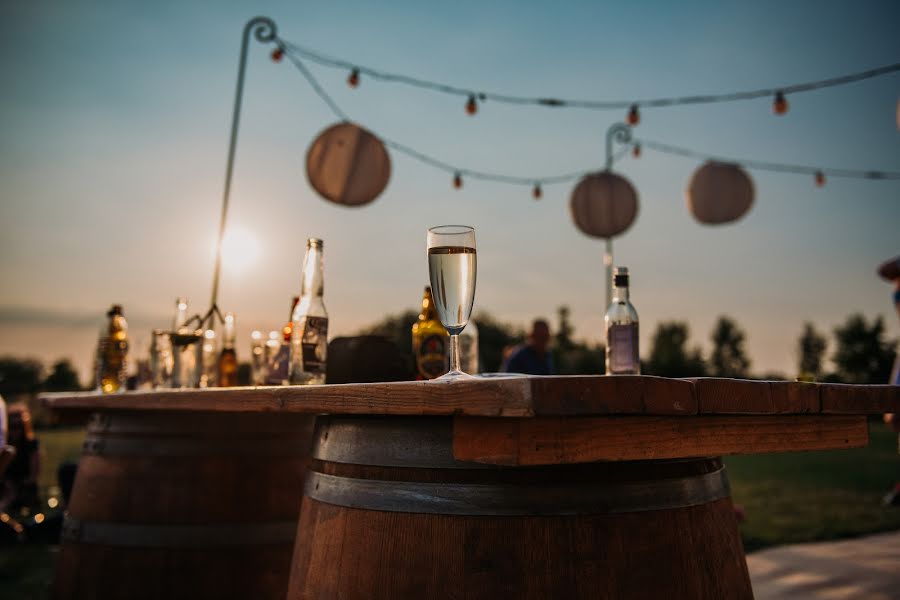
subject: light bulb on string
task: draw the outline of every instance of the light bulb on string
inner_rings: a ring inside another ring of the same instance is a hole
[[[822,171],[817,171],[814,177],[815,183],[817,187],[823,187],[826,182],[826,177]]]
[[[532,195],[535,200],[537,200],[541,199],[542,195],[542,189],[541,185],[539,182],[535,183],[532,191]]]
[[[774,114],[779,115],[783,115],[787,113],[789,108],[789,104],[784,95],[782,91],[777,91],[774,100],[772,109]]]
[[[347,81],[349,87],[354,88],[358,87],[360,78],[359,68],[354,68],[349,75]]]
[[[626,121],[628,125],[633,126],[631,127],[638,125],[640,122],[640,116],[639,109],[637,104],[632,104],[627,115]]]
[[[632,148],[632,154],[633,158],[640,158],[641,154],[641,145],[639,144],[634,144]]]
[[[468,96],[468,100],[465,106],[466,113],[471,116],[477,114],[478,106],[476,98],[474,94]]]
[[[281,46],[272,51],[271,56],[271,60],[276,63],[281,61],[284,55],[284,50]]]
[[[457,171],[454,175],[453,182],[453,186],[456,190],[461,188],[463,183],[461,174]]]

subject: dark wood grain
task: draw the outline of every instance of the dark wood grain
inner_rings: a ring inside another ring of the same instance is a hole
[[[819,391],[820,386],[812,383],[779,381],[757,381],[721,378],[700,378],[692,379],[698,404],[698,413],[703,414],[803,414],[820,412]]]
[[[867,420],[864,416],[810,415],[711,416],[699,415],[691,418],[637,416],[568,418],[562,417],[543,417],[531,419],[486,419],[470,417],[455,417],[453,434],[454,456],[457,460],[502,465],[538,465],[600,461],[649,460],[690,457],[864,447],[868,442]]]
[[[753,598],[731,499],[725,498],[690,507],[635,512],[545,516],[470,516],[374,511],[326,504],[307,497],[303,502],[287,599],[364,600],[447,599],[490,600],[513,598],[526,600],[567,599],[629,599],[712,600]],[[316,464],[311,468],[346,477],[395,481],[453,481],[466,476],[457,469],[433,469],[425,476],[420,471],[401,468]],[[672,465],[615,463],[582,466],[579,481],[592,482],[626,480],[636,483],[672,476],[663,472]],[[470,474],[511,482],[535,482],[567,468],[552,469],[482,469]],[[710,461],[695,461],[703,473]],[[695,468],[681,463],[679,469]]]
[[[122,425],[115,419],[91,429],[87,436],[107,446],[82,456],[67,513],[82,523],[118,526],[137,525],[151,530],[173,526],[240,527],[250,531],[270,523],[296,522],[304,477],[309,460],[308,442],[311,438],[313,418],[303,415],[240,415],[220,413],[140,413]],[[286,592],[292,551],[291,540],[194,548],[167,542],[143,545],[139,541],[122,538],[128,545],[115,545],[63,539],[53,587],[53,598],[103,600],[177,598],[203,599],[238,598],[281,600]],[[289,442],[306,439],[308,443],[285,443],[286,450],[259,456],[253,448],[279,437]],[[112,445],[116,441],[143,444],[147,451],[118,454]],[[226,447],[228,452],[218,455],[214,449]],[[130,415],[121,414],[122,423]]]
[[[603,415],[792,414],[840,413],[845,414],[879,414],[885,412],[900,412],[900,386],[866,386],[737,380],[712,378],[684,380],[642,376],[553,376],[532,377],[486,378],[454,383],[434,382],[412,382],[215,389],[138,391],[122,394],[72,393],[46,394],[41,397],[48,407],[62,414],[100,410],[260,412],[396,415],[456,415],[506,417]]]
[[[820,395],[822,413],[837,414],[865,414],[900,413],[900,386],[890,385],[854,385],[832,384],[821,386]]]

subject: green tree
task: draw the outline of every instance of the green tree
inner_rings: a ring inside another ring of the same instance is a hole
[[[798,342],[799,364],[799,372],[803,375],[808,374],[817,379],[822,375],[822,363],[825,353],[827,345],[827,339],[817,331],[811,322],[804,323],[804,330]]]
[[[674,321],[659,323],[653,336],[651,353],[645,365],[645,373],[653,375],[671,377],[700,377],[706,375],[706,368],[700,347],[687,350],[687,343],[689,336],[689,328],[687,323]]]
[[[713,344],[713,348],[708,361],[710,375],[720,377],[742,378],[747,377],[750,365],[749,359],[746,355],[744,348],[745,335],[734,320],[726,316],[721,316],[714,327],[711,339]]]
[[[479,351],[482,372],[497,372],[502,364],[504,348],[524,342],[525,332],[522,328],[498,321],[486,311],[479,311],[474,317],[479,332]]]
[[[43,366],[41,362],[33,359],[21,359],[10,357],[2,357],[0,361],[0,395],[11,396],[22,394],[33,394],[39,391],[43,378]]]
[[[411,355],[412,351],[412,339],[411,330],[412,326],[418,319],[419,311],[407,310],[400,313],[386,316],[380,321],[360,331],[360,335],[377,335],[385,337],[395,343],[398,348],[402,353]]]
[[[47,391],[76,391],[81,389],[77,373],[68,359],[63,359],[56,362],[52,365],[50,374],[44,380],[43,385],[43,389]]]
[[[570,321],[570,311],[569,307],[564,305],[559,307],[557,311],[559,322],[555,336],[555,348],[560,352],[564,353],[572,349],[574,345],[572,338],[574,329]]]
[[[835,375],[837,380],[847,383],[884,383],[888,381],[896,354],[896,340],[888,341],[884,339],[884,320],[879,316],[870,325],[862,314],[854,314],[847,318],[846,323],[834,329],[836,349],[832,358],[836,368]]]

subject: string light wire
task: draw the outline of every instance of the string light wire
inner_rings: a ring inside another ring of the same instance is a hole
[[[814,167],[761,161],[749,159],[733,159],[700,152],[686,148],[665,143],[642,139],[634,139],[612,157],[614,163],[619,161],[635,146],[667,154],[702,160],[710,160],[738,164],[749,169],[780,172],[816,175],[820,173],[836,177],[864,179],[896,180],[900,179],[900,172]],[[456,166],[401,143],[379,136],[386,146],[429,166],[460,177],[529,187],[550,185],[575,181],[592,172],[598,172],[597,168],[583,170],[541,177],[528,177],[490,172]],[[314,91],[329,108],[336,117],[344,121],[352,121],[349,117],[326,91],[300,58],[294,52],[290,51],[284,54],[303,76]]]
[[[565,107],[599,110],[630,109],[640,107],[665,107],[669,106],[707,104],[738,101],[801,93],[849,84],[886,75],[900,71],[900,63],[894,63],[850,74],[824,79],[787,85],[726,93],[623,100],[588,100],[522,96],[482,91],[469,87],[461,87],[406,75],[384,71],[341,59],[283,40],[278,39],[280,46],[299,56],[326,67],[351,71],[378,81],[401,84],[448,94],[518,105],[533,105],[558,108]]]

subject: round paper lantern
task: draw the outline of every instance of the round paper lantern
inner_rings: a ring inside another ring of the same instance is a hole
[[[372,133],[353,123],[343,122],[327,128],[314,140],[306,155],[306,170],[310,185],[325,199],[346,206],[359,206],[367,204],[377,198],[385,188],[390,176],[390,159],[384,144]]]
[[[624,232],[634,223],[638,210],[638,200],[636,191],[626,178],[608,171],[585,175],[573,190],[570,201],[570,209],[573,221],[580,230],[587,235],[600,238],[611,238]]]
[[[695,219],[704,224],[723,224],[738,220],[749,211],[754,199],[754,189],[752,181],[747,173],[737,165],[710,161],[700,167],[692,176],[685,193],[689,209]]]

